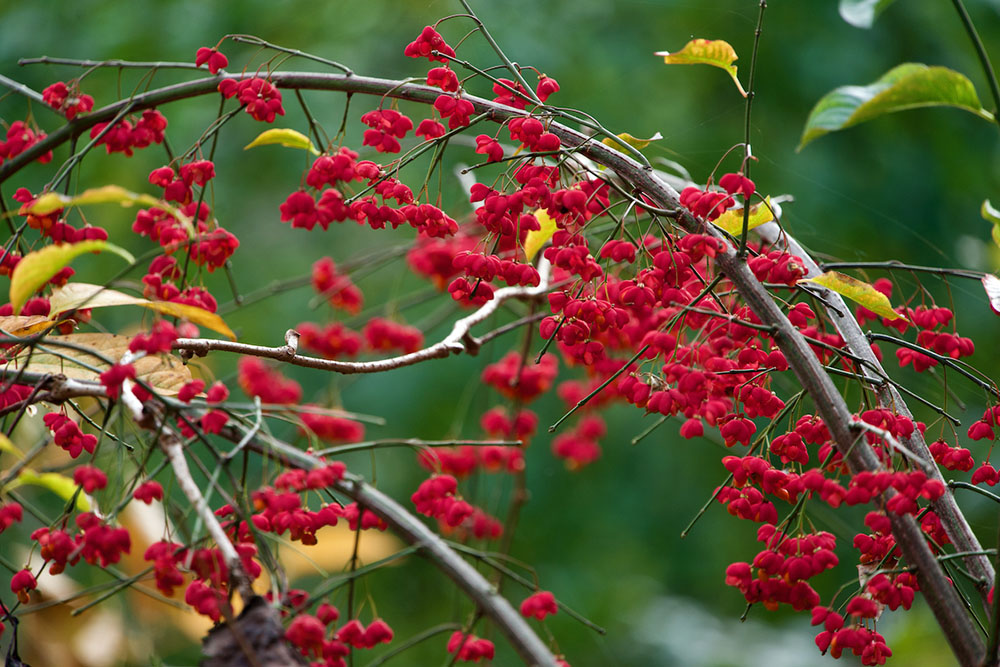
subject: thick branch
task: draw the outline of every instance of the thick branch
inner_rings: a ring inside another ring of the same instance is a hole
[[[831,291],[827,291],[826,298],[833,307],[826,310],[828,316],[845,342],[847,349],[863,363],[858,364],[860,374],[875,387],[879,401],[882,406],[908,418],[913,418],[902,396],[892,384],[881,380],[879,376],[889,377],[872,350],[867,338],[841,296]],[[958,506],[950,487],[942,497],[931,503],[931,507],[941,520],[946,534],[959,552],[977,553],[982,551],[982,547]],[[796,240],[780,230],[776,224],[769,223],[757,230],[764,238],[773,244],[779,240],[786,244],[789,252],[802,258],[809,276],[822,273],[815,261]],[[964,562],[976,579],[975,584],[985,603],[987,593],[995,577],[993,565],[987,556],[967,556]],[[933,464],[933,458],[921,432],[915,428],[912,435],[904,441],[905,447],[930,464],[924,468],[930,478],[946,483],[938,467]]]
[[[854,472],[880,469],[878,460],[870,446],[854,447],[850,411],[806,341],[790,323],[761,283],[753,276],[744,260],[727,243],[727,250],[716,258],[716,262],[763,324],[774,328],[774,338],[803,387],[809,392],[837,447]],[[983,642],[949,579],[929,548],[921,530],[912,517],[897,517],[892,515],[893,533],[908,563],[916,568],[921,588],[959,661],[966,665],[978,664],[984,653]],[[656,206],[678,212],[677,221],[685,230],[721,237],[718,230],[690,216],[679,206],[678,193],[650,169],[601,143],[553,121],[547,128],[559,137],[565,147],[577,149],[588,158],[611,169],[637,191],[645,193]],[[137,111],[175,100],[211,93],[223,78],[245,79],[248,75],[207,78],[148,92],[109,106],[69,123],[0,167],[0,183],[23,166],[97,123],[110,121],[127,104]],[[271,74],[270,80],[280,88],[300,88],[334,90],[381,95],[431,104],[440,93],[438,89],[395,81],[356,76],[288,72]],[[490,119],[499,122],[528,114],[478,97],[466,96],[478,113],[486,113]],[[943,522],[955,522],[956,516],[940,515]],[[487,602],[489,597],[487,589],[476,592]],[[910,449],[920,452],[911,442]]]
[[[511,605],[479,572],[452,549],[443,539],[407,510],[390,497],[365,482],[360,477],[349,474],[336,485],[337,490],[356,501],[361,506],[374,512],[386,521],[394,532],[409,544],[414,545],[466,593],[482,613],[492,621],[526,663],[533,666],[555,667],[556,662],[553,655],[524,619]],[[257,436],[249,442],[248,447],[290,466],[307,469],[325,465],[326,462],[279,440]],[[234,441],[242,440],[243,434],[236,429],[228,427],[220,434]]]

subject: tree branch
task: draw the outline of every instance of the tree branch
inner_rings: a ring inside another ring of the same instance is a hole
[[[543,257],[539,262],[540,285],[533,287],[508,287],[497,290],[493,298],[471,314],[456,321],[450,334],[437,343],[418,351],[382,360],[357,362],[347,362],[301,355],[289,344],[278,347],[267,347],[224,340],[179,338],[173,344],[173,349],[203,356],[214,350],[274,359],[298,366],[347,374],[371,373],[382,372],[464,352],[471,354],[476,354],[483,341],[471,335],[472,327],[490,317],[507,300],[517,298],[534,298],[544,294],[549,287],[550,263]]]
[[[859,373],[875,387],[880,405],[912,420],[912,414],[903,398],[893,385],[879,379],[879,375],[889,377],[872,350],[867,338],[841,296],[828,290],[826,297],[837,309],[827,309],[828,316],[845,342],[847,349],[861,361]],[[931,507],[941,520],[944,530],[959,552],[981,552],[982,547],[958,506],[950,487],[942,497],[931,503]],[[780,236],[791,253],[801,257],[810,277],[821,273],[820,268],[806,250],[792,237],[781,231],[777,224],[769,223],[757,229],[761,236],[773,244]],[[984,556],[969,556],[965,561],[966,567],[980,580],[975,584],[984,602],[990,586],[995,577],[994,570],[989,558]],[[933,458],[919,429],[914,429],[913,434],[903,442],[908,449],[927,462],[933,463]],[[937,466],[932,464],[927,471],[931,478],[946,483]]]
[[[411,513],[390,497],[365,482],[361,477],[349,473],[335,485],[337,490],[384,519],[395,533],[429,559],[460,588],[496,626],[526,663],[533,666],[555,667],[556,663],[554,656],[513,606],[471,565],[458,554],[438,535]],[[249,441],[247,446],[265,456],[273,458],[288,466],[307,469],[323,466],[328,463],[279,440],[258,434]],[[219,434],[234,442],[240,441],[245,435],[238,429],[228,426]]]
[[[837,447],[853,472],[880,470],[879,462],[870,446],[854,447],[850,410],[801,334],[794,328],[768,292],[728,243],[715,260],[762,323],[774,328],[774,338],[802,386],[809,392]],[[931,551],[920,528],[913,518],[890,515],[894,535],[909,565],[916,567],[920,587],[959,662],[966,665],[979,664],[984,654],[984,643],[952,584]],[[718,229],[691,216],[680,206],[678,193],[652,170],[600,142],[556,122],[550,122],[547,129],[558,136],[566,149],[573,149],[616,172],[629,186],[647,195],[654,205],[675,212],[677,223],[688,232],[706,234],[725,241]],[[212,93],[224,78],[243,79],[252,75],[232,75],[207,78],[154,90],[108,106],[73,121],[0,166],[0,183],[41,155],[98,123],[111,120],[126,104],[137,111],[171,101]],[[441,90],[420,85],[369,77],[293,72],[272,73],[270,81],[280,88],[311,88],[380,95],[432,104]],[[475,96],[465,96],[477,113],[484,113],[496,123],[529,114]],[[949,503],[940,503],[939,517],[949,530],[960,534],[967,526],[960,512],[949,513]],[[376,503],[386,511],[395,510],[391,500],[372,490],[375,495],[364,493],[366,487],[353,488],[345,482],[345,489]],[[839,300],[844,311],[831,313],[832,319],[848,328],[853,319],[836,294],[827,297],[832,305]],[[455,554],[428,549],[442,568],[470,568],[466,563],[446,565]],[[886,404],[906,410],[897,391],[886,389]],[[469,592],[485,602],[492,602],[490,591],[481,587]],[[927,448],[908,440],[907,447],[925,457]],[[519,650],[523,650],[522,637],[507,635]],[[409,522],[402,522],[398,528],[417,531]],[[544,110],[535,115],[549,118]],[[501,625],[506,634],[511,626]],[[425,539],[414,532],[413,539]]]

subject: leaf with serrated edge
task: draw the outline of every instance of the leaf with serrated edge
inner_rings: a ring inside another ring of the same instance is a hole
[[[726,211],[713,221],[716,226],[735,236],[742,235],[744,208],[734,208]],[[748,223],[748,229],[753,229],[773,220],[772,206],[768,195],[764,202],[751,207]]]
[[[872,27],[876,18],[895,0],[840,0],[839,7],[839,12],[843,20],[854,27],[867,29]]]
[[[38,344],[47,349],[23,350],[13,358],[18,367],[33,372],[59,374],[78,380],[99,381],[99,373],[111,367],[102,357],[117,361],[127,352],[133,337],[104,333],[82,333],[63,336],[48,336]],[[133,362],[137,378],[145,382],[162,394],[175,395],[183,385],[192,379],[190,369],[177,357],[167,354],[146,355]],[[58,342],[72,344],[73,348],[58,346]]]
[[[892,69],[873,83],[866,86],[843,86],[832,91],[819,100],[810,113],[797,150],[819,137],[830,132],[841,130],[886,114],[910,109],[933,106],[948,106],[963,109],[992,122],[993,116],[982,107],[972,83],[963,75],[949,68],[913,63],[904,63]]]
[[[721,40],[693,39],[686,44],[681,50],[673,53],[664,51],[653,54],[664,57],[665,64],[704,64],[720,68],[727,72],[731,77],[742,95],[746,97],[747,93],[743,88],[737,76],[737,68],[732,63],[738,59],[736,52],[728,42]]]
[[[836,271],[829,271],[820,275],[798,281],[798,283],[811,282],[820,285],[849,299],[878,315],[893,320],[906,318],[893,310],[889,299],[870,284],[847,275]]]
[[[264,131],[255,138],[251,143],[244,147],[244,150],[263,145],[281,145],[287,147],[307,150],[314,155],[321,155],[309,138],[305,135],[295,130],[286,128],[273,128]]]
[[[105,241],[91,240],[73,244],[55,244],[27,254],[18,263],[12,272],[9,295],[15,316],[20,313],[21,309],[28,298],[79,255],[90,252],[110,251],[124,258],[129,263],[135,263],[134,257],[124,249]]]
[[[29,485],[38,486],[50,490],[65,501],[71,500],[77,492],[78,487],[73,479],[62,474],[51,472],[37,473],[30,469],[24,469],[7,488],[7,490],[18,486]],[[81,491],[76,497],[76,507],[81,511],[90,511],[92,505],[90,497]]]
[[[537,253],[551,238],[556,230],[556,222],[548,214],[544,209],[539,209],[534,212],[534,215],[539,222],[541,229],[529,231],[524,242],[524,250],[527,261],[531,261]]]
[[[50,298],[50,311],[54,314],[77,309],[129,305],[140,306],[169,316],[183,318],[199,326],[203,326],[225,336],[231,340],[236,340],[236,336],[219,315],[195,306],[163,301],[155,301],[133,296],[97,285],[82,283],[69,283],[53,292]]]

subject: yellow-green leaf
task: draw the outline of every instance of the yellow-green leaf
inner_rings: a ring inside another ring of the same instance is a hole
[[[1000,211],[995,208],[987,198],[981,205],[981,214],[984,219],[992,224],[991,236],[997,246],[1000,246]]]
[[[655,53],[655,55],[664,57],[664,62],[668,64],[704,64],[720,68],[727,72],[731,77],[742,95],[746,97],[747,93],[743,88],[737,76],[737,68],[732,63],[738,59],[736,52],[728,42],[721,40],[693,39],[686,44],[681,50],[673,53],[664,51]]]
[[[820,285],[837,293],[855,302],[880,316],[893,320],[906,318],[894,311],[888,298],[868,283],[836,271],[829,271],[820,275],[798,281],[799,283],[810,282]]]
[[[111,367],[102,357],[117,361],[127,352],[133,337],[103,333],[82,333],[63,336],[47,336],[39,345],[46,349],[24,350],[13,357],[16,367],[39,373],[60,374],[73,379],[98,382],[100,373]],[[133,362],[137,378],[145,382],[162,394],[171,395],[176,394],[182,386],[192,379],[190,370],[178,357],[168,354],[146,355]],[[69,344],[73,347],[65,347],[59,343]]]
[[[71,500],[77,492],[78,487],[71,477],[52,472],[37,473],[29,469],[24,469],[7,488],[10,489],[19,486],[32,485],[41,487],[53,492],[65,501]],[[91,502],[89,497],[81,491],[76,497],[76,506],[81,511],[91,511]]]
[[[314,155],[320,155],[320,153],[311,141],[307,136],[295,130],[287,128],[273,128],[264,131],[260,134],[249,144],[245,146],[244,150],[263,145],[281,145],[287,147],[307,150]]]
[[[529,231],[524,242],[524,250],[527,261],[531,261],[537,253],[551,238],[556,230],[556,223],[554,219],[550,217],[545,209],[537,209],[533,214],[539,222],[541,229]]]
[[[744,208],[735,208],[726,211],[713,221],[714,224],[734,236],[742,235]],[[772,206],[769,195],[763,203],[751,206],[747,229],[753,229],[773,220]]]
[[[129,206],[136,204],[160,207],[166,209],[173,208],[150,195],[134,193],[116,185],[109,185],[86,190],[78,195],[72,197],[53,192],[46,193],[40,196],[28,206],[25,212],[41,215],[45,215],[54,211],[72,206],[108,203],[118,203],[123,206]]]
[[[6,452],[12,454],[18,459],[22,458],[22,453],[4,433],[0,433],[0,453]]]
[[[131,305],[140,306],[170,316],[185,319],[199,326],[203,326],[225,336],[231,340],[235,340],[236,336],[219,315],[195,306],[163,301],[155,301],[133,296],[97,285],[84,283],[67,283],[66,285],[53,291],[49,300],[51,313],[56,314],[76,309]]]
[[[29,297],[76,257],[87,252],[100,252],[106,250],[117,254],[130,263],[135,263],[133,256],[124,249],[105,241],[91,240],[73,244],[53,244],[25,255],[11,273],[10,300],[15,314],[19,314],[22,307]]]
[[[949,106],[963,109],[992,122],[994,116],[982,107],[972,83],[963,75],[948,68],[937,66],[931,67],[918,63],[904,63],[889,71],[873,83],[866,86],[843,86],[832,91],[819,100],[810,113],[799,144],[799,150],[811,141],[827,133],[844,129],[888,113],[929,106]]]
[[[661,133],[657,132],[652,136],[647,139],[639,139],[626,132],[616,135],[617,140],[609,137],[602,140],[602,143],[614,149],[619,150],[627,145],[640,150],[647,147],[651,143],[662,138]]]

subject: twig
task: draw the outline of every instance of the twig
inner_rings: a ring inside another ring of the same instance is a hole
[[[381,372],[412,365],[421,362],[464,352],[475,355],[482,342],[470,334],[472,327],[488,318],[507,300],[517,298],[535,298],[545,293],[548,288],[549,262],[543,258],[539,263],[540,285],[533,287],[508,287],[497,290],[493,298],[473,313],[455,322],[449,335],[437,343],[418,351],[383,360],[363,362],[346,362],[313,357],[298,354],[287,345],[279,347],[266,347],[224,340],[179,338],[173,344],[173,348],[202,356],[211,351],[224,351],[279,360],[294,365],[346,374],[370,373]]]

